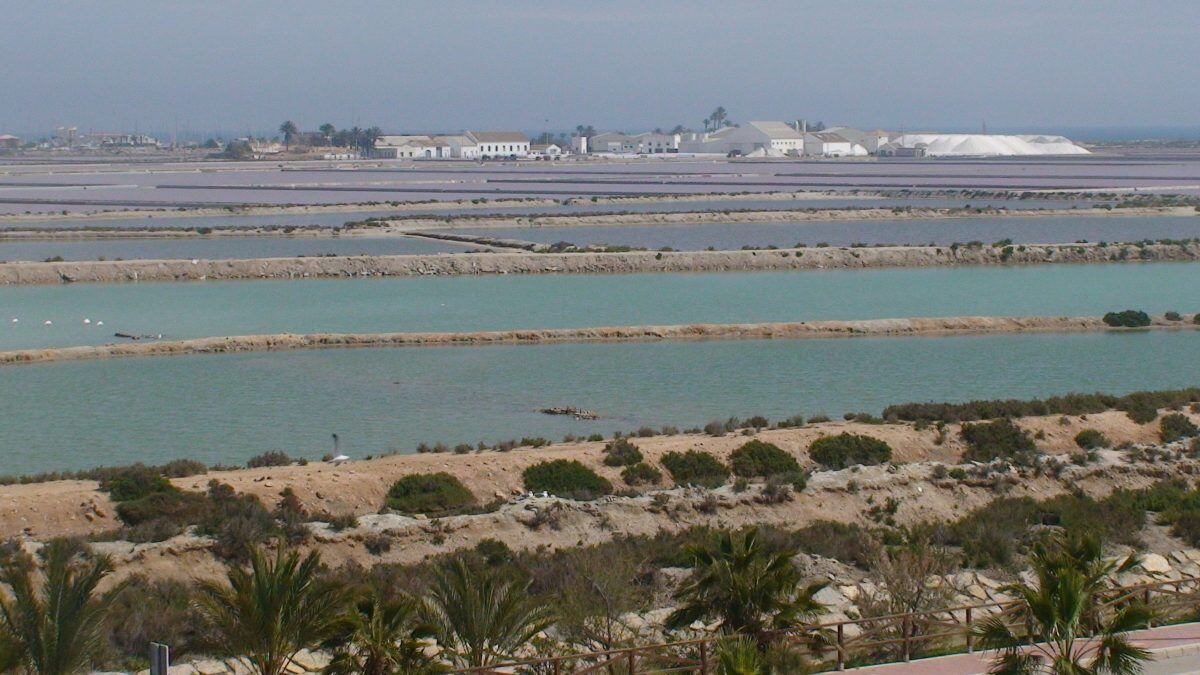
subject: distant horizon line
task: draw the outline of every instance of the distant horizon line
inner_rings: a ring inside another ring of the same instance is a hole
[[[1076,136],[1075,140],[1182,140],[1194,137],[1200,138],[1200,124],[1179,125],[1165,124],[1136,124],[1108,125],[988,125],[987,134],[1037,134],[1052,133],[1067,136]],[[186,141],[203,141],[210,138],[231,139],[249,135],[270,138],[279,135],[278,129],[157,129],[127,129],[75,125],[79,134],[94,133],[126,133],[152,136],[161,141],[169,141],[174,137]],[[850,126],[867,130],[872,129],[903,130],[907,133],[933,132],[948,133],[983,133],[981,124],[925,125],[871,125],[831,124],[825,126]],[[11,130],[0,126],[0,134],[12,134],[26,140],[52,137],[58,127],[47,130]],[[592,126],[601,132],[626,130],[639,132],[657,128],[667,128],[660,125],[644,127],[630,125]],[[554,129],[515,129],[532,137],[544,133],[572,135],[575,131],[574,127]],[[384,133],[389,135],[439,133],[453,133],[461,130],[422,131],[385,129]],[[476,126],[473,130],[496,129],[509,130],[504,127]],[[301,126],[302,133],[316,131],[317,127],[309,128]]]

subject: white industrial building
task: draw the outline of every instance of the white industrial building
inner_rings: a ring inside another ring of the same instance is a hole
[[[838,133],[830,131],[804,133],[803,152],[804,156],[825,157],[859,157],[869,155],[868,151],[861,145],[852,141]]]
[[[716,131],[703,134],[694,134],[679,143],[679,152],[693,154],[711,154],[753,156],[798,156],[804,153],[804,135],[797,127],[784,122],[752,121],[736,127],[726,127]]]
[[[468,131],[465,135],[476,143],[480,157],[487,158],[527,157],[530,152],[530,140],[526,135],[520,132],[496,131]]]
[[[452,149],[448,142],[437,137],[426,135],[383,135],[377,139],[370,153],[371,158],[386,159],[420,159],[449,158],[453,156]]]
[[[617,132],[604,132],[586,139],[586,152],[610,154],[664,154],[678,152],[680,143],[680,135],[662,133],[648,132],[637,134],[628,134]]]

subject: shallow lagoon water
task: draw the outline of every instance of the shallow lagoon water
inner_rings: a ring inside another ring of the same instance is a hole
[[[1119,264],[715,273],[438,277],[338,280],[294,280],[103,284],[0,287],[0,350],[113,342],[113,332],[162,335],[167,339],[269,333],[431,331],[459,331],[651,324],[716,323],[966,315],[1095,315],[1116,309],[1137,308],[1152,312],[1200,310],[1200,263],[1123,263]]]
[[[30,365],[0,369],[0,450],[4,474],[189,457],[211,463],[240,463],[258,453],[276,449],[315,459],[330,450],[330,433],[338,433],[348,454],[357,457],[389,450],[411,451],[419,441],[472,442],[541,435],[550,438],[670,424],[686,427],[733,415],[763,414],[776,419],[799,413],[808,415],[880,410],[888,404],[907,401],[1046,396],[1076,391],[1128,392],[1132,390],[1194,386],[1200,381],[1200,333],[1150,332],[765,341],[367,349],[193,356]],[[535,411],[547,405],[574,405],[599,411],[603,419],[589,422],[543,415]]]

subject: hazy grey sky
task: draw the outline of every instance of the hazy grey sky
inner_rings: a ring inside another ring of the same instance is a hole
[[[307,129],[327,120],[339,126],[378,124],[389,131],[473,128],[567,129],[586,122],[605,129],[695,125],[717,105],[724,105],[733,120],[805,118],[833,123],[892,127],[1013,126],[1196,125],[1200,108],[1200,2],[1194,0],[1086,1],[763,2],[721,1],[413,1],[378,2],[106,0],[102,1],[0,0],[0,130],[39,130],[70,123],[84,129],[171,129],[270,129],[289,117]]]

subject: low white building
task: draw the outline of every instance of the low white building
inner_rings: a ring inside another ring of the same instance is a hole
[[[850,157],[865,156],[869,154],[863,146],[853,142],[841,135],[831,131],[822,131],[805,134],[803,142],[804,150],[803,154],[807,156],[828,157]]]
[[[556,144],[532,144],[530,147],[530,153],[535,156],[544,157],[555,158],[564,154],[562,147]]]
[[[704,134],[692,134],[689,139],[680,141],[678,145],[679,152],[697,154],[746,155],[753,154],[767,156],[798,156],[804,152],[804,135],[793,126],[783,122],[759,121],[751,121],[739,127],[726,127],[717,131]]]
[[[594,135],[588,139],[589,153],[636,154],[637,142],[634,136],[618,132],[605,132]]]
[[[384,135],[379,137],[370,153],[370,157],[380,159],[433,159],[438,158],[447,159],[453,156],[451,145],[440,137],[425,135]]]
[[[857,145],[862,146],[868,154],[876,154],[881,146],[889,142],[894,134],[882,130],[866,131],[851,127],[838,126],[827,128],[822,131],[836,134]]]
[[[480,157],[487,158],[527,157],[530,152],[530,139],[521,132],[493,131],[469,131],[464,134],[476,143]]]

